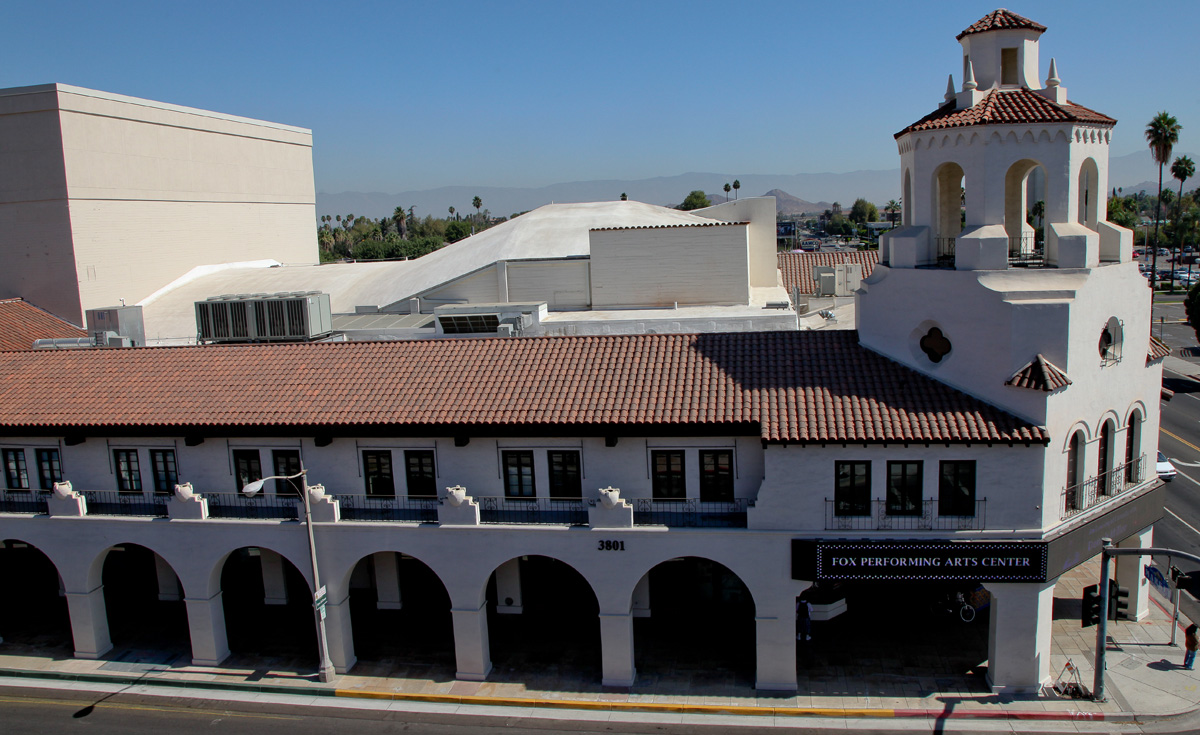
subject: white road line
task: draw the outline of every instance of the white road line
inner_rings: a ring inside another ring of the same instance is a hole
[[[1168,508],[1164,507],[1164,510],[1189,529],[1195,533],[1200,537],[1200,529],[1197,529],[1183,519],[1177,514]]]

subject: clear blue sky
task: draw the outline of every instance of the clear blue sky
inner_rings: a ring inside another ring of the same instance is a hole
[[[892,134],[941,102],[948,74],[962,71],[955,34],[1000,5],[994,1],[696,2],[452,2],[257,2],[61,2],[57,0],[8,0],[3,7],[4,42],[0,47],[0,88],[58,82],[312,128],[317,191],[407,191],[450,185],[536,186],[576,180],[646,178],[698,170],[744,175],[889,169],[899,165]],[[1007,7],[1050,28],[1041,38],[1041,79],[1053,55],[1072,100],[1118,118],[1113,156],[1145,149],[1141,131],[1156,112],[1166,108],[1183,123],[1180,150],[1200,150],[1200,2],[1022,2]]]

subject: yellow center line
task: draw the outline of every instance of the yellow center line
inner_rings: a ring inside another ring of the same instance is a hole
[[[241,713],[217,710],[199,710],[183,707],[159,707],[108,702],[102,702],[92,705],[84,701],[60,700],[41,698],[9,697],[0,696],[0,702],[14,704],[35,704],[69,706],[82,709],[88,706],[93,706],[97,709],[105,709],[183,713],[206,717],[216,716],[284,720],[296,720],[302,718],[294,716],[279,716],[273,715]]]
[[[1200,453],[1200,447],[1199,447],[1167,430],[1160,427],[1160,432],[1182,443]]]

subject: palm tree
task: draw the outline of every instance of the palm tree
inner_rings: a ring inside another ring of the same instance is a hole
[[[472,201],[472,205],[477,211],[477,217],[478,219],[480,209],[482,205],[482,201],[479,196],[475,196]]]
[[[731,186],[729,183],[725,183],[723,189],[725,193],[726,197],[726,200],[728,200],[728,194],[729,194],[731,190]]]
[[[737,199],[737,192],[741,187],[740,181],[735,179],[732,185],[732,187],[735,193],[735,199]]]
[[[1195,175],[1195,164],[1188,156],[1177,157],[1171,167],[1171,172],[1174,178],[1180,180],[1177,209],[1181,210],[1183,201],[1183,187],[1186,180]]]
[[[627,201],[628,199],[626,192],[622,192],[620,196],[620,200],[623,201]]]
[[[895,214],[899,212],[901,208],[900,204],[894,199],[888,201],[884,208],[885,212],[887,212],[889,216],[889,221],[895,228]]]
[[[1145,131],[1145,137],[1151,150],[1154,160],[1159,164],[1159,180],[1158,201],[1156,205],[1156,209],[1152,263],[1153,277],[1157,279],[1157,262],[1159,221],[1161,212],[1162,182],[1163,167],[1170,159],[1173,146],[1178,140],[1181,126],[1176,119],[1165,111],[1161,111],[1150,122]]]
[[[453,217],[455,213],[455,209],[453,206],[449,206],[448,211],[450,216]]]

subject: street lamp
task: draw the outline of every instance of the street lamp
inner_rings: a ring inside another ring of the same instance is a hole
[[[314,589],[314,614],[316,619],[320,662],[318,675],[321,682],[329,682],[335,677],[335,671],[328,653],[324,606],[325,602],[324,589],[320,582],[311,515],[309,494],[306,478],[307,469],[301,469],[297,474],[284,476],[269,476],[247,484],[241,489],[246,496],[253,496],[261,490],[267,480],[288,480],[301,479],[301,495],[303,502]]]

